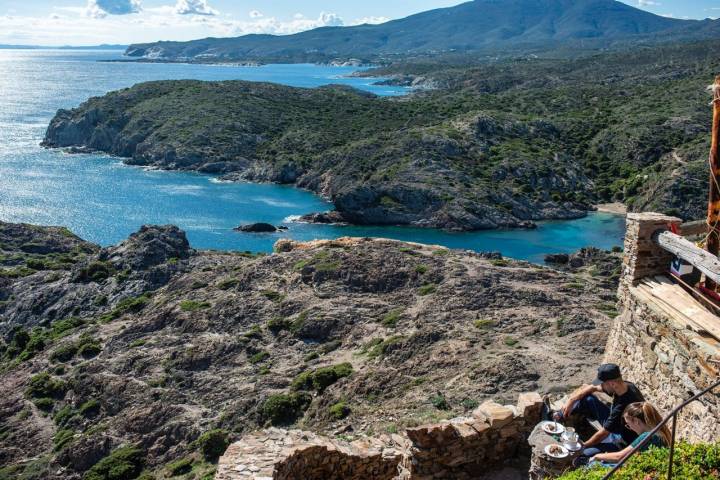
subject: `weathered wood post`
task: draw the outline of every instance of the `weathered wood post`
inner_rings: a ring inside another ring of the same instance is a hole
[[[720,248],[720,230],[717,225],[720,218],[720,153],[718,149],[718,144],[720,133],[720,75],[715,78],[714,86],[712,86],[713,100],[713,116],[711,140],[711,147],[709,160],[710,168],[710,183],[707,219],[708,227],[708,235],[706,245],[707,250],[714,255],[718,255]],[[717,285],[711,280],[706,280],[705,286],[710,289],[715,290]]]

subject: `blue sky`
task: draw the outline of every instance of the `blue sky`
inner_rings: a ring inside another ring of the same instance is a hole
[[[85,45],[105,43],[129,43],[159,40],[186,40],[210,36],[234,36],[252,33],[287,34],[327,25],[352,25],[362,23],[378,23],[426,10],[456,5],[463,2],[454,0],[245,0],[0,0],[0,44]],[[720,17],[720,0],[624,0],[628,4],[660,15],[698,19]]]

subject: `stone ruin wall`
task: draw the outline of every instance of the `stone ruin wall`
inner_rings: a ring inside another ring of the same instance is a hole
[[[527,436],[540,419],[542,400],[538,393],[521,394],[516,405],[501,405],[491,401],[485,402],[473,412],[472,416],[409,429],[403,434],[383,435],[376,438],[364,438],[350,443],[296,430],[269,429],[248,435],[230,446],[219,462],[216,480],[281,480],[301,478],[305,480],[392,480],[472,479],[518,454],[518,449],[527,448]]]
[[[720,342],[677,325],[663,312],[634,295],[631,287],[644,277],[664,274],[667,270],[672,256],[652,243],[651,236],[657,229],[666,229],[669,223],[680,224],[680,219],[650,213],[628,214],[623,273],[618,293],[620,314],[615,320],[606,345],[605,361],[616,363],[621,366],[625,378],[637,384],[646,397],[664,413],[668,413],[676,406],[717,380],[720,373]],[[678,436],[691,441],[720,441],[720,393],[706,395],[701,402],[695,402],[686,408],[679,417]]]

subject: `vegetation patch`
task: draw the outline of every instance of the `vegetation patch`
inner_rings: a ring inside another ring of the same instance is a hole
[[[118,303],[110,312],[103,315],[99,319],[102,323],[106,323],[116,319],[127,313],[136,313],[142,310],[147,305],[150,303],[150,298],[148,294],[144,294],[140,296],[125,299]]]
[[[706,480],[720,478],[720,443],[712,444],[689,444],[685,442],[678,442],[675,447],[675,456],[673,464],[673,472],[674,478],[685,480]],[[649,450],[635,455],[613,476],[613,480],[661,479],[666,477],[669,454],[667,448],[651,448]],[[608,468],[598,467],[588,469],[578,469],[560,476],[557,480],[600,480],[607,474]]]
[[[496,324],[495,320],[489,319],[478,319],[474,321],[474,325],[477,329],[484,330],[489,329],[495,326]]]
[[[353,366],[349,363],[343,363],[317,369],[312,371],[307,371],[303,372],[294,379],[291,387],[295,390],[314,390],[321,393],[330,386],[342,378],[350,376],[353,372]]]
[[[192,300],[185,300],[180,303],[180,310],[187,312],[194,312],[206,309],[211,308],[211,304],[207,302],[204,302]]]
[[[94,261],[79,270],[75,277],[77,281],[86,283],[89,282],[101,282],[116,274],[117,272],[113,265],[108,262],[102,261]]]
[[[436,392],[436,394],[430,396],[429,399],[430,403],[438,410],[449,410],[450,406],[445,397],[441,392]]]
[[[252,355],[249,359],[249,360],[251,364],[257,364],[263,362],[269,358],[271,354],[265,351],[261,351]]]
[[[85,473],[82,480],[130,480],[134,479],[142,472],[144,463],[144,453],[140,448],[133,446],[125,446],[115,450],[109,455],[101,460]]]
[[[229,434],[226,430],[220,429],[214,429],[202,434],[195,442],[195,443],[199,448],[204,458],[209,461],[214,461],[224,453],[230,443]]]
[[[284,299],[284,295],[279,292],[271,290],[265,290],[260,293],[266,298],[274,302],[279,302],[283,300]]]
[[[363,346],[363,353],[367,353],[369,358],[376,358],[384,356],[397,346],[405,337],[400,336],[393,336],[386,339],[375,338]]]
[[[384,326],[390,328],[395,328],[402,315],[404,311],[403,309],[396,309],[392,310],[383,316],[381,323]]]
[[[331,406],[329,409],[329,413],[332,418],[336,420],[340,420],[345,418],[350,414],[352,410],[348,405],[346,401],[339,401]]]
[[[63,381],[53,378],[48,372],[43,372],[32,376],[27,387],[25,393],[28,398],[51,398],[60,399],[64,396],[68,386]]]
[[[263,417],[273,425],[288,425],[293,423],[302,416],[309,406],[312,399],[309,394],[302,392],[297,392],[288,394],[280,394],[272,395],[266,399],[261,409]]]
[[[290,320],[284,317],[273,317],[268,321],[266,325],[268,329],[275,334],[279,333],[281,331],[286,330],[290,330],[292,323]]]
[[[438,287],[434,284],[423,284],[418,290],[418,295],[423,296],[429,295],[435,293]]]
[[[192,470],[193,460],[188,457],[177,460],[171,463],[166,466],[166,470],[169,476],[173,477],[183,475],[190,472]]]

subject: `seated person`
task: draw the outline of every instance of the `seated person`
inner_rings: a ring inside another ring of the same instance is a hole
[[[626,407],[632,403],[644,401],[644,397],[633,383],[625,381],[622,377],[619,366],[613,364],[602,364],[598,369],[597,379],[590,385],[582,386],[572,394],[562,411],[554,413],[554,419],[559,420],[576,414],[592,420],[596,420],[602,424],[602,428],[583,444],[582,456],[591,457],[599,453],[617,451],[621,450],[625,444],[629,444],[637,438],[637,434],[625,426],[622,421],[622,416]],[[612,397],[613,401],[610,407],[598,399],[594,394],[602,391]]]
[[[662,421],[662,417],[652,404],[648,402],[638,402],[628,405],[624,412],[623,417],[628,427],[635,432],[638,436],[632,443],[621,451],[602,453],[597,454],[589,460],[591,463],[596,461],[606,464],[615,464],[619,462],[644,440],[657,425]],[[666,424],[639,450],[644,451],[653,446],[662,448],[670,445],[670,432]]]

